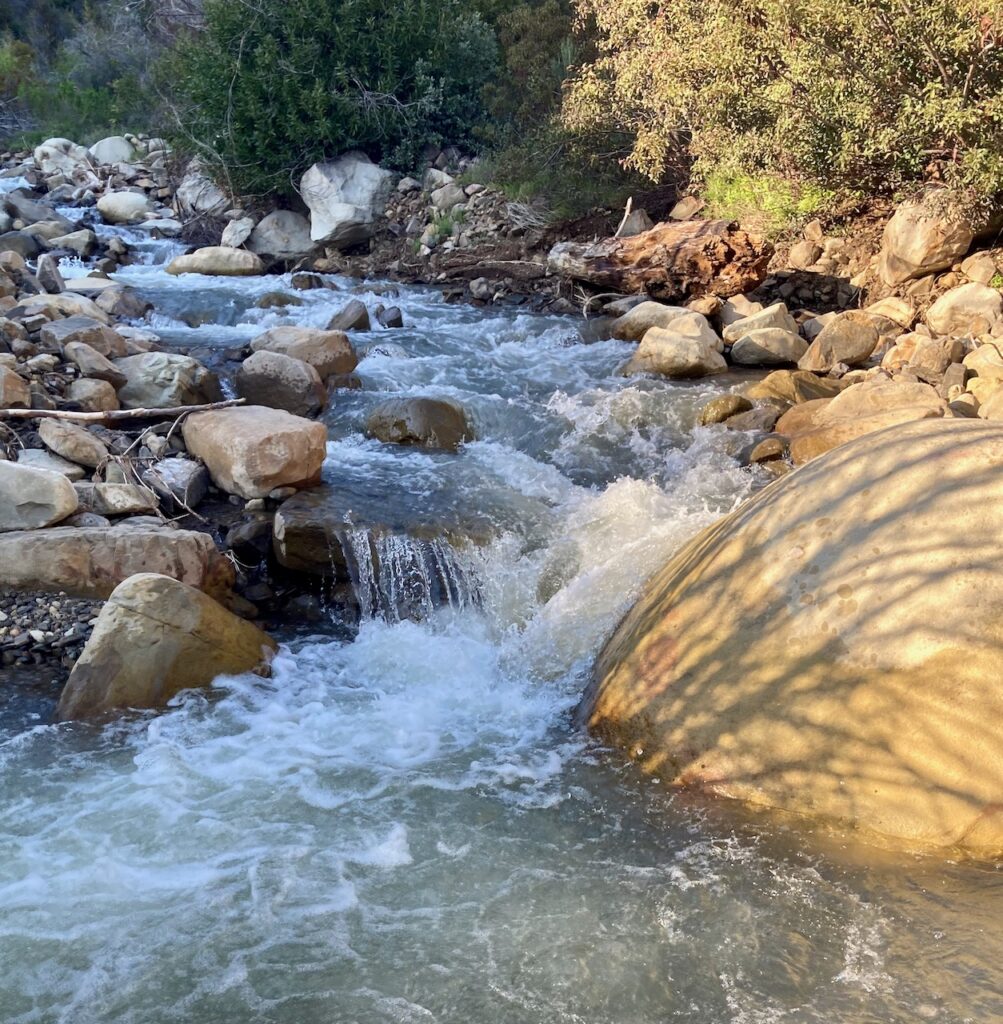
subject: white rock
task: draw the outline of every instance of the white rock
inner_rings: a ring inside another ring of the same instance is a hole
[[[301,194],[311,213],[311,239],[315,242],[331,244],[335,246],[351,245],[369,238],[374,232],[377,219],[382,215],[394,185],[394,174],[375,165],[363,153],[351,152],[333,161],[315,164],[305,172],[301,181]]]

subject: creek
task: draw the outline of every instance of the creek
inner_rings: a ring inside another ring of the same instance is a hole
[[[271,679],[227,678],[178,698],[165,714],[132,717],[102,728],[50,724],[44,686],[17,685],[0,723],[0,1016],[4,1024],[433,1024],[703,1024],[987,1022],[1002,1020],[1003,880],[991,868],[878,852],[837,833],[816,833],[666,790],[583,736],[572,715],[598,648],[649,576],[684,540],[749,495],[760,482],[733,459],[741,437],[693,424],[700,405],[734,381],[682,383],[616,377],[629,345],[585,338],[572,320],[449,305],[434,291],[405,287],[392,299],[371,282],[355,297],[402,307],[406,327],[357,335],[361,389],[338,391],[324,417],[331,433],[324,479],[357,501],[359,530],[375,508],[394,508],[433,522],[475,514],[485,539],[444,553],[458,582],[414,620],[395,613],[400,603],[373,599],[358,630],[336,621],[308,632],[292,623]],[[156,304],[151,327],[168,343],[199,355],[231,349],[276,323],[324,326],[357,285],[292,293],[288,278],[171,278],[162,267],[177,246],[114,229],[139,243],[147,261],[116,274]],[[363,436],[366,411],[390,394],[454,397],[470,411],[479,438],[455,455],[388,447]],[[255,303],[275,290],[296,294],[301,306],[261,309]],[[391,592],[396,579],[357,575],[356,588]],[[380,571],[415,576],[406,552]]]

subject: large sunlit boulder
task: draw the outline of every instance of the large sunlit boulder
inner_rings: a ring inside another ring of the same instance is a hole
[[[582,707],[593,730],[666,782],[833,823],[900,843],[959,848],[971,854],[995,856],[1003,852],[1003,683],[1003,425],[972,420],[931,419],[886,429],[838,448],[773,484],[693,539],[653,579],[597,659],[592,689]]]

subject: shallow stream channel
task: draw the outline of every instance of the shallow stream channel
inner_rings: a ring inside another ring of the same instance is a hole
[[[391,299],[378,284],[297,292],[302,306],[259,308],[263,295],[289,289],[288,278],[172,278],[162,264],[178,247],[129,235],[148,259],[115,275],[153,302],[152,330],[196,355],[235,347],[280,322],[323,327],[349,297],[401,306],[405,327],[358,334],[360,389],[337,391],[324,417],[330,432],[325,482],[354,496],[362,532],[374,508],[435,522],[476,519],[479,542],[439,551],[439,578],[452,581],[428,602],[405,539],[388,540],[379,573],[354,577],[365,612],[360,626],[291,624],[271,678],[220,678],[211,690],[184,693],[164,714],[127,718],[105,727],[50,724],[48,705],[0,718],[0,1023],[19,1024],[838,1024],[988,1023],[1003,1020],[1003,874],[988,867],[887,853],[667,791],[582,734],[573,717],[596,652],[649,576],[680,544],[763,484],[733,459],[741,437],[694,424],[700,405],[736,381],[681,384],[616,376],[629,345],[583,339],[580,321],[447,304],[435,291],[404,287]],[[362,426],[373,404],[397,395],[449,396],[469,410],[478,438],[453,455],[391,446],[367,439]]]

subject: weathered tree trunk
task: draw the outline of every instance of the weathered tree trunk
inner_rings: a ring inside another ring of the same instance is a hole
[[[610,238],[587,244],[566,242],[555,245],[548,255],[548,267],[553,273],[623,294],[646,293],[654,298],[677,301],[709,294],[727,297],[751,290],[763,282],[773,250],[770,242],[744,232],[732,221],[693,221],[660,223],[640,234],[623,238]]]

